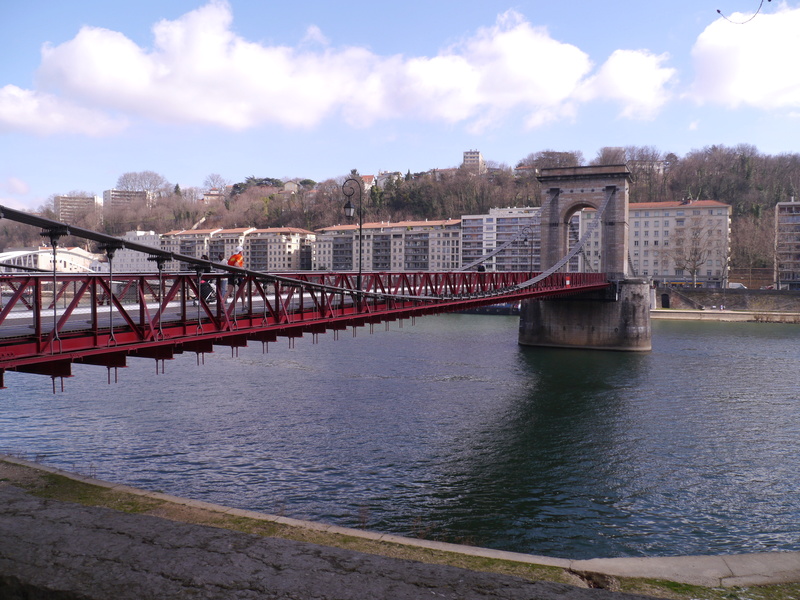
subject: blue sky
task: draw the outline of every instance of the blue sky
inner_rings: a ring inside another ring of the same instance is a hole
[[[604,146],[650,146],[680,155],[713,144],[752,144],[766,154],[796,152],[800,133],[800,1],[764,2],[758,15],[744,25],[730,22],[747,20],[759,7],[760,0],[575,0],[571,2],[410,0],[401,3],[240,0],[140,0],[133,2],[98,0],[1,0],[0,9],[0,204],[34,210],[52,195],[80,191],[102,194],[125,172],[151,170],[184,187],[199,187],[214,173],[233,183],[250,176],[323,180],[344,175],[356,167],[363,175],[386,171],[415,171],[458,166],[464,150],[479,149],[487,160],[512,166],[530,153],[543,150],[580,150],[588,161]]]

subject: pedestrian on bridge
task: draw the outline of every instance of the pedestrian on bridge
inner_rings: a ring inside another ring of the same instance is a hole
[[[237,246],[233,255],[230,256],[227,263],[228,265],[240,268],[244,268],[243,250],[243,246]],[[235,288],[243,282],[243,278],[235,273],[231,273],[228,279],[228,283],[230,287],[231,295],[235,295]]]

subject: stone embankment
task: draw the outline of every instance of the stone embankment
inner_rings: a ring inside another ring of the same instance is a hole
[[[659,287],[654,290],[652,318],[678,320],[705,320],[741,322],[787,323],[800,324],[800,292],[788,291],[733,289]]]
[[[765,312],[749,311],[736,311],[714,308],[707,310],[654,309],[650,312],[651,319],[662,320],[688,320],[734,322],[784,323],[800,324],[800,313]]]

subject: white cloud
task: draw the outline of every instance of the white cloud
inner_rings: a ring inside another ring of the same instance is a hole
[[[662,66],[668,59],[667,54],[655,55],[647,51],[637,50],[616,50],[602,66],[596,75],[587,80],[580,95],[587,100],[596,98],[619,101],[622,105],[621,116],[633,119],[652,119],[669,99],[668,85],[675,79],[676,70]]]
[[[29,208],[23,200],[14,197],[26,196],[30,191],[29,185],[24,181],[15,177],[9,177],[0,181],[0,205],[9,207],[20,210],[26,210]]]
[[[315,44],[325,46],[329,45],[329,41],[318,26],[312,25],[307,28],[306,33],[303,39],[303,43],[311,45]]]
[[[0,132],[20,132],[47,135],[58,133],[78,134],[98,137],[118,133],[125,125],[124,121],[111,118],[102,112],[82,107],[53,95],[22,89],[12,84],[0,88]]]
[[[792,9],[782,6],[773,14],[762,13],[744,25],[734,24],[720,18],[704,30],[695,43],[692,52],[696,75],[688,96],[699,103],[717,104],[733,108],[746,105],[767,109],[793,108],[800,107],[800,71],[795,67],[800,57],[800,9]],[[734,21],[744,21],[750,15],[734,14],[729,17]]]
[[[675,73],[662,65],[668,58],[641,51],[617,51],[592,78],[592,63],[587,54],[575,46],[554,40],[544,28],[534,27],[514,10],[500,15],[493,26],[484,28],[434,56],[379,56],[362,47],[332,47],[319,28],[311,25],[297,47],[271,46],[247,41],[232,31],[233,15],[225,0],[212,0],[207,4],[172,21],[162,20],[153,27],[153,47],[142,48],[119,32],[84,26],[70,42],[43,48],[37,83],[46,93],[17,90],[29,110],[36,110],[36,101],[50,103],[38,109],[40,114],[52,109],[54,122],[43,133],[71,125],[88,133],[120,122],[97,118],[97,110],[165,122],[200,123],[241,130],[267,124],[309,128],[339,114],[352,126],[367,126],[386,119],[413,119],[465,124],[472,132],[491,127],[517,113],[528,127],[575,117],[580,103],[600,98],[621,102],[623,118],[650,118],[667,100],[666,88]],[[21,120],[33,126],[38,120],[31,116]],[[72,107],[68,118],[57,116]]]
[[[0,190],[16,195],[24,195],[29,193],[30,189],[29,185],[24,181],[15,177],[9,177],[0,184]]]

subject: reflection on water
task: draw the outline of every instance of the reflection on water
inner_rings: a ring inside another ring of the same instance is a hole
[[[621,353],[517,347],[515,318],[450,315],[417,320],[417,326],[341,337],[321,336],[319,345],[304,339],[292,350],[275,343],[265,355],[259,346],[240,351],[238,359],[221,350],[198,367],[194,355],[168,362],[166,375],[155,376],[153,362],[139,361],[119,373],[120,384],[108,386],[103,369],[77,366],[64,394],[52,395],[48,379],[7,373],[8,390],[0,392],[0,450],[42,457],[50,465],[96,473],[98,477],[224,504],[354,526],[540,554],[571,557],[689,554],[800,549],[800,465],[800,375],[795,365],[798,326],[704,323],[655,323],[652,353]]]

